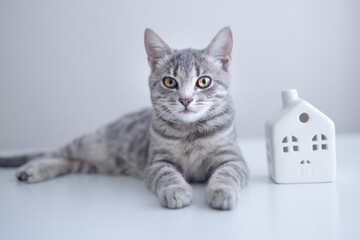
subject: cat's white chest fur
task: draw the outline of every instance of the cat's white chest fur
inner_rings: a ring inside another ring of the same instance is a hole
[[[207,165],[206,162],[211,161],[211,157],[209,153],[212,148],[212,139],[203,139],[201,140],[197,140],[190,143],[186,141],[179,141],[176,145],[177,150],[175,154],[176,159],[176,163],[181,167],[184,178],[193,181],[202,181],[206,180],[207,173],[203,168]]]
[[[229,141],[229,137],[233,131],[233,127],[231,126],[223,130],[217,132],[211,136],[201,137],[190,141],[187,136],[180,140],[174,139],[166,139],[156,134],[152,134],[152,143],[156,146],[162,146],[162,149],[171,153],[172,159],[168,159],[180,167],[182,173],[185,179],[192,182],[204,182],[209,176],[209,170],[216,160],[214,157],[214,151],[218,150],[225,145],[231,145]]]

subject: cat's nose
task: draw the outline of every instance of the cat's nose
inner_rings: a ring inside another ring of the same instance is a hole
[[[190,103],[192,101],[194,100],[192,99],[184,99],[180,98],[179,100],[181,104],[185,106],[186,108]]]

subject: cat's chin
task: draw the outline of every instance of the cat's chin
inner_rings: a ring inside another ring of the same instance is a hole
[[[194,123],[203,120],[206,116],[209,109],[209,107],[203,107],[201,108],[183,108],[182,110],[172,111],[174,115],[177,119],[178,120],[185,123]]]
[[[182,111],[176,114],[175,115],[177,119],[185,123],[191,123],[199,121],[202,118],[203,114],[197,112],[191,111]]]
[[[196,113],[182,113],[184,114],[179,114],[176,116],[178,120],[182,121],[180,122],[188,123],[192,123],[197,121],[201,118],[197,116]]]

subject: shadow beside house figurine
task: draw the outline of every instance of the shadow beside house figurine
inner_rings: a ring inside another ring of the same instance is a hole
[[[269,173],[274,182],[279,183],[302,183],[325,182],[331,182],[335,180],[336,174],[335,126],[332,120],[313,106],[304,100],[298,97],[297,91],[293,89],[282,91],[283,109],[267,121],[266,126],[266,136],[267,158]]]

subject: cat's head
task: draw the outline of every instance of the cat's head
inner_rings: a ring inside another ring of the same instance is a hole
[[[145,29],[145,46],[151,71],[149,82],[153,106],[158,115],[167,121],[180,121],[189,123],[204,120],[222,112],[225,106],[228,102],[230,80],[228,70],[231,57],[232,45],[233,42],[230,27],[226,27],[218,32],[206,49],[172,49],[153,31],[149,29]]]

